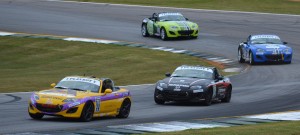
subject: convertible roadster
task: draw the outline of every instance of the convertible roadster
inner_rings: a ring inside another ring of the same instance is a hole
[[[61,116],[71,118],[78,118],[82,121],[90,121],[93,117],[110,116],[115,116],[121,118],[127,118],[130,112],[131,104],[131,98],[130,93],[128,90],[114,86],[113,80],[106,78],[98,78],[82,76],[69,76],[64,78],[57,84],[51,84],[52,88],[48,90],[44,90],[37,92],[33,93],[30,98],[29,103],[28,111],[30,116],[34,119],[41,119],[44,115]]]
[[[214,101],[230,102],[231,98],[232,88],[231,82],[230,82],[229,78],[224,77],[219,74],[217,69],[214,67],[194,66],[182,65],[175,70],[172,74],[168,73],[166,74],[167,78],[158,81],[155,88],[154,97],[154,101],[158,104],[163,104],[168,101],[182,101],[201,102],[208,106]]]
[[[153,13],[152,17],[144,19],[141,26],[141,30],[142,36],[146,37],[149,36],[157,36],[161,38],[162,40],[166,40],[170,38],[181,37],[188,37],[197,38],[198,36],[198,26],[196,23],[188,21],[189,20],[182,15],[183,14],[177,13]]]
[[[290,64],[292,60],[293,51],[291,47],[287,46],[287,42],[282,42],[280,38],[276,35],[250,35],[247,39],[247,41],[242,43],[238,46],[238,59],[240,63],[242,63],[246,61],[250,61],[248,62],[253,65],[253,64],[267,62],[281,62],[285,63]]]

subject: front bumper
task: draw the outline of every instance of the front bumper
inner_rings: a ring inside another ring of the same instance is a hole
[[[262,55],[254,55],[254,61],[257,62],[291,62],[292,58],[292,54],[264,54]]]
[[[197,37],[198,35],[198,30],[168,30],[167,33],[168,37]]]
[[[49,105],[38,103],[34,103],[33,105],[30,101],[29,104],[29,113],[33,114],[37,114],[38,113],[46,115],[59,116],[71,118],[80,118],[82,110],[83,110],[84,104],[82,104],[68,108],[63,108],[62,105]]]
[[[166,101],[195,101],[195,102],[204,100],[204,92],[200,92],[194,93],[193,91],[189,90],[182,91],[166,90],[161,90],[163,91],[157,90],[157,93],[158,97]]]

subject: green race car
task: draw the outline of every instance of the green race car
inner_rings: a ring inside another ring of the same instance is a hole
[[[187,21],[188,19],[183,16],[182,14],[178,13],[153,13],[152,17],[148,18],[146,18],[143,20],[141,28],[142,36],[146,37],[149,36],[159,36],[162,40],[166,40],[170,38],[181,37],[188,37],[197,38],[198,36],[198,29],[199,29],[197,24],[193,22]]]

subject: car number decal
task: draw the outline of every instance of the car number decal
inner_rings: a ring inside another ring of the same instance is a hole
[[[100,101],[101,101],[100,97],[96,97],[95,101],[96,103],[96,112],[100,112]]]

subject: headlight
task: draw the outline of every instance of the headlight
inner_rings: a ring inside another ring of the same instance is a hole
[[[197,28],[197,26],[198,25],[194,24],[192,26],[193,29]]]
[[[283,53],[287,54],[291,54],[291,49],[289,48],[285,48],[284,50],[283,48]]]
[[[165,83],[158,83],[157,87],[155,87],[159,90],[164,90],[162,89],[167,88],[167,84]]]
[[[179,28],[176,26],[171,26],[170,28],[174,30],[177,30]]]
[[[64,100],[63,101],[63,102],[68,103],[76,102],[78,100],[75,98],[68,98]]]
[[[261,55],[265,54],[264,53],[264,50],[259,48],[257,49],[256,50],[256,54]]]
[[[40,95],[34,94],[34,96],[33,96],[35,100],[39,100],[40,99],[39,96]]]
[[[193,90],[193,93],[203,92],[204,91],[202,87],[203,86],[191,86],[190,89]]]

